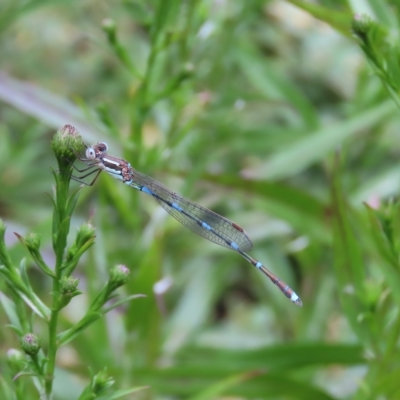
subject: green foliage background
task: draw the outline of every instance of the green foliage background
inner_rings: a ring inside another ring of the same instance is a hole
[[[147,385],[151,388],[130,398],[181,399],[400,399],[398,383],[400,318],[399,216],[396,198],[400,186],[398,85],[400,5],[384,0],[347,1],[169,0],[85,1],[3,0],[0,4],[0,216],[8,225],[6,240],[15,263],[28,254],[12,233],[40,232],[43,250],[51,264],[51,202],[46,195],[54,184],[50,169],[57,166],[49,145],[54,132],[66,123],[75,126],[88,144],[106,140],[111,154],[127,159],[138,170],[154,177],[175,191],[223,215],[245,228],[254,243],[253,255],[290,284],[303,300],[303,308],[294,307],[274,286],[240,256],[197,237],[172,219],[150,198],[102,175],[93,187],[83,188],[72,228],[88,220],[96,227],[96,242],[77,269],[82,295],[74,298],[60,318],[60,328],[66,329],[77,321],[106,278],[109,267],[121,263],[130,267],[132,278],[121,292],[147,295],[90,326],[84,333],[59,350],[54,388],[56,399],[76,399],[91,375],[106,366],[118,389]],[[0,337],[1,399],[15,399],[14,385],[25,385],[25,400],[38,398],[28,376],[12,382],[13,372],[7,359],[8,350],[20,346],[2,309]],[[32,285],[43,300],[49,299],[51,284],[28,258]],[[353,15],[366,12],[378,24],[356,26],[358,37],[351,33]],[[155,296],[154,283],[168,277],[172,285],[165,293]],[[46,349],[45,323],[34,318],[35,332]],[[0,280],[2,296],[7,296],[8,286]]]

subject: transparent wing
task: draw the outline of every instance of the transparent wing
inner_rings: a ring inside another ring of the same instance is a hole
[[[242,228],[231,221],[210,210],[195,203],[173,192],[156,180],[138,171],[132,169],[134,177],[134,182],[130,185],[138,189],[145,187],[155,194],[154,198],[166,211],[181,223],[192,231],[214,243],[232,250],[232,248],[225,240],[236,243],[241,251],[246,252],[250,250],[253,246],[251,240]],[[198,224],[203,222],[209,225],[213,230],[209,230]],[[184,213],[172,207],[172,203],[177,205],[186,212]]]

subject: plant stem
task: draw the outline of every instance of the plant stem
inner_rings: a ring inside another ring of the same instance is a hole
[[[60,281],[63,273],[62,268],[69,230],[70,224],[70,214],[73,210],[68,208],[69,201],[68,196],[72,169],[71,165],[75,158],[72,154],[69,160],[66,156],[72,147],[75,147],[72,140],[76,139],[78,141],[77,131],[72,127],[67,125],[56,134],[52,144],[59,166],[59,173],[54,174],[56,182],[56,198],[54,203],[53,226],[53,247],[56,255],[55,272],[55,276],[53,280],[52,301],[51,315],[49,321],[48,341],[49,340],[45,378],[45,395],[47,400],[52,399],[52,390],[54,378],[55,363],[58,348],[57,339],[57,327],[59,311],[60,297]]]

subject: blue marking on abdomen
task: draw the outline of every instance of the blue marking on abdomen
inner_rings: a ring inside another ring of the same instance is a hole
[[[205,222],[201,222],[201,226],[206,229],[208,230],[212,230],[212,227],[206,223]]]
[[[234,243],[236,242],[232,242],[229,244],[230,246],[231,247],[235,250],[239,250],[239,248],[238,244]]]
[[[171,203],[171,207],[177,210],[177,211],[182,212],[183,210],[177,203],[173,202]]]
[[[150,195],[154,195],[154,194],[150,189],[145,186],[142,186],[141,191],[146,193]]]

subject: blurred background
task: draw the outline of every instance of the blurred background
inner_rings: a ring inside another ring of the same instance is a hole
[[[43,253],[51,266],[54,259],[51,243],[53,167],[57,168],[50,144],[54,132],[67,123],[77,128],[87,144],[107,141],[110,154],[126,159],[136,169],[159,180],[174,191],[242,225],[255,244],[251,254],[290,285],[304,301],[302,309],[290,303],[271,282],[236,253],[202,239],[175,221],[152,199],[102,174],[93,187],[83,188],[71,227],[73,234],[84,221],[95,225],[96,241],[75,272],[83,294],[73,299],[61,315],[60,330],[76,322],[107,279],[107,271],[115,264],[125,264],[131,271],[131,280],[120,293],[142,293],[148,296],[107,315],[58,352],[55,399],[76,399],[92,373],[106,367],[118,389],[148,384],[149,389],[128,399],[398,399],[399,294],[395,290],[399,281],[396,199],[400,180],[399,113],[394,100],[368,63],[350,26],[354,15],[364,12],[386,27],[392,38],[399,38],[399,6],[388,1],[178,0],[75,1],[1,0],[0,7],[0,216],[7,224],[6,243],[16,264],[28,254],[13,234],[41,233]],[[0,308],[1,382],[12,382],[6,361],[7,350],[20,345]],[[50,300],[51,283],[28,257],[29,273],[34,289],[45,302]],[[46,348],[46,324],[35,318],[36,331]],[[37,398],[33,388],[25,399]],[[1,291],[7,294],[7,285],[1,280]],[[390,225],[391,241],[384,235]]]

